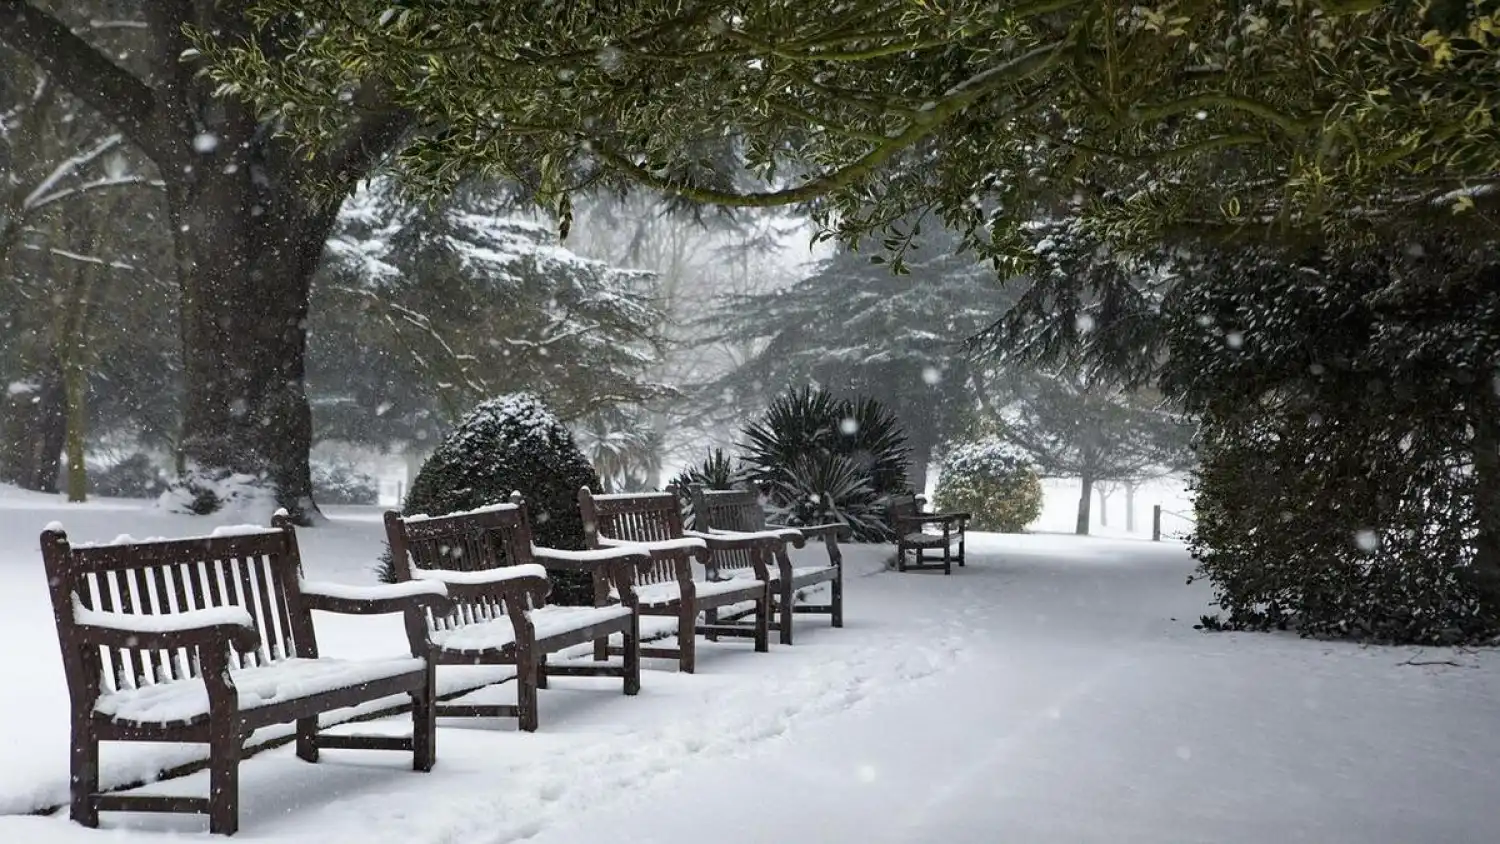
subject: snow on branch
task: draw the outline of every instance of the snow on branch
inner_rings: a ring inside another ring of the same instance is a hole
[[[65,188],[43,196],[24,206],[26,211],[34,211],[66,198],[96,190],[137,185],[142,185],[163,190],[165,186],[163,181],[151,179],[145,176],[131,175],[132,176],[107,177],[83,183],[74,187]]]
[[[21,206],[23,211],[31,211],[40,206],[40,201],[48,196],[61,181],[72,175],[110,150],[120,145],[123,140],[123,134],[116,133],[104,137],[92,148],[63,160],[22,200]]]

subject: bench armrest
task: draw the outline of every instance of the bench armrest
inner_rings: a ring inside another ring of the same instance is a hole
[[[808,539],[817,540],[826,538],[830,536],[837,541],[848,541],[852,539],[853,532],[849,525],[842,523],[831,523],[797,528]]]
[[[603,537],[597,537],[598,544],[606,548],[631,548],[648,552],[655,559],[670,559],[692,557],[702,563],[707,563],[711,553],[704,539],[690,536],[685,536],[681,538],[644,542],[627,541]]]
[[[342,614],[365,615],[396,613],[430,608],[435,612],[445,612],[452,607],[448,591],[444,584],[416,580],[393,584],[365,585],[351,585],[338,583],[301,581],[298,588],[307,606],[311,609]]]
[[[899,517],[899,521],[920,524],[947,524],[957,522],[961,523],[971,519],[971,514],[959,512],[952,513],[920,514]]]
[[[165,649],[184,647],[233,645],[240,650],[252,650],[260,644],[260,638],[250,614],[237,605],[154,615],[93,610],[83,607],[75,595],[73,611],[74,630],[82,644],[128,648]]]
[[[766,541],[775,544],[790,544],[795,548],[801,548],[805,546],[807,536],[798,528],[775,528],[769,527],[763,530],[755,531],[738,531],[715,529],[709,530],[708,535],[730,539],[749,539]],[[697,535],[696,532],[689,531],[689,535]]]
[[[423,583],[444,587],[451,596],[460,600],[498,597],[502,599],[529,595],[535,600],[543,600],[552,589],[545,567],[532,563],[475,571],[458,571],[438,569],[414,569],[411,573],[415,583]]]
[[[532,551],[534,559],[547,568],[569,571],[591,572],[599,568],[621,563],[631,565],[640,571],[645,571],[653,561],[647,548],[633,548],[627,545],[582,551],[555,549],[534,545]]]

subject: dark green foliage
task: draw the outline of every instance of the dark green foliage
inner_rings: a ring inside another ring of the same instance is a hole
[[[850,522],[856,541],[881,541],[890,535],[881,512],[886,496],[907,490],[908,451],[905,436],[893,415],[874,399],[837,398],[826,392],[807,388],[785,394],[774,401],[762,418],[744,430],[743,459],[748,477],[765,488],[781,522],[791,525],[819,524],[831,519]]]
[[[1384,641],[1443,643],[1487,638],[1500,630],[1500,401],[1496,395],[1496,361],[1500,359],[1500,257],[1435,238],[1396,249],[1350,254],[1239,253],[1207,262],[1172,317],[1167,385],[1201,415],[1196,530],[1192,542],[1201,575],[1211,581],[1225,617],[1215,624],[1233,628],[1292,628],[1309,635],[1337,635]]]
[[[938,511],[971,513],[970,526],[976,530],[1013,533],[1020,532],[1041,514],[1043,491],[1035,467],[1022,455],[999,438],[987,438],[976,442],[963,444],[950,449],[943,459],[934,502]]]
[[[346,465],[336,464],[313,464],[311,468],[315,499],[321,504],[344,505],[373,505],[378,503],[379,491],[378,482],[373,478]]]
[[[714,448],[702,462],[686,467],[672,480],[670,486],[676,490],[683,512],[685,525],[691,530],[695,525],[690,490],[693,485],[700,485],[711,490],[725,490],[733,488],[742,478],[742,474],[735,469],[733,461],[723,449]]]
[[[513,491],[520,491],[529,503],[536,545],[567,550],[579,550],[585,547],[582,518],[576,501],[579,487],[598,488],[599,479],[566,426],[533,395],[518,393],[486,401],[478,406],[446,437],[419,471],[407,496],[403,513],[438,515],[467,510],[507,500]],[[592,588],[587,578],[553,574],[552,603],[593,604]]]
[[[108,467],[90,468],[89,477],[91,492],[99,496],[142,499],[158,497],[168,486],[165,475],[146,454],[137,452]]]

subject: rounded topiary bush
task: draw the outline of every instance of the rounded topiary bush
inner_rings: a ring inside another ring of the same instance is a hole
[[[968,512],[973,516],[970,524],[975,530],[998,532],[1020,532],[1041,514],[1042,490],[1039,476],[1032,465],[1019,453],[999,439],[987,438],[977,442],[964,444],[951,449],[942,461],[934,502],[938,510]]]
[[[440,444],[424,464],[410,487],[403,509],[405,514],[443,515],[506,501],[513,491],[519,491],[528,501],[536,545],[576,551],[585,548],[583,524],[577,501],[579,487],[599,488],[599,478],[567,427],[534,395],[519,393],[488,400],[476,407]],[[556,572],[550,599],[553,603],[592,604],[592,585],[587,577]]]

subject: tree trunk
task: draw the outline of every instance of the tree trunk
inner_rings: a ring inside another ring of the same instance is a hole
[[[55,358],[49,358],[41,370],[30,379],[10,385],[5,395],[6,407],[0,450],[0,479],[24,489],[55,494],[58,488],[59,458],[65,438],[64,390],[62,374]]]
[[[1125,527],[1128,532],[1134,532],[1136,528],[1136,495],[1139,485],[1138,481],[1125,481]]]
[[[312,438],[311,414],[305,389],[306,320],[311,280],[337,209],[310,207],[294,186],[265,179],[255,155],[233,148],[230,155],[191,167],[167,183],[170,214],[177,232],[177,256],[182,292],[185,403],[181,447],[189,473],[218,479],[229,473],[251,476],[273,488],[276,502],[304,524],[318,516],[313,500],[308,456]]]
[[[1488,391],[1475,402],[1478,411],[1471,419],[1474,429],[1474,505],[1478,530],[1475,539],[1475,556],[1470,571],[1472,584],[1485,600],[1491,613],[1500,617],[1500,404]]]
[[[1111,485],[1107,483],[1100,483],[1097,487],[1100,507],[1099,514],[1099,521],[1102,526],[1108,526],[1108,501],[1114,491]]]
[[[928,470],[932,455],[933,445],[924,437],[916,437],[911,442],[910,462],[908,466],[906,479],[912,491],[916,494],[921,495],[925,494],[928,482]]]
[[[1091,516],[1091,505],[1095,481],[1093,477],[1086,473],[1081,478],[1080,496],[1075,527],[1075,534],[1080,535],[1086,535],[1090,534]]]

